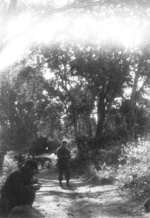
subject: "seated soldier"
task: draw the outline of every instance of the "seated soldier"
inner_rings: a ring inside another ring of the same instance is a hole
[[[4,209],[6,213],[9,213],[14,207],[22,205],[32,205],[34,201],[35,197],[35,194],[36,190],[40,189],[40,184],[39,186],[38,181],[33,179],[33,175],[35,175],[38,171],[38,166],[36,161],[32,160],[27,160],[23,166],[16,170],[10,173],[10,174],[6,180],[4,186],[3,186],[1,191],[2,203]]]

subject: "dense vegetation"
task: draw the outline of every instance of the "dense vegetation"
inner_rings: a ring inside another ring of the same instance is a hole
[[[0,36],[0,41],[1,53],[5,50],[13,38],[7,38],[7,28],[11,22],[15,20],[21,13],[26,12],[30,13],[38,17],[34,25],[41,22],[52,19],[56,12],[63,13],[69,23],[65,30],[67,34],[66,40],[60,30],[61,37],[55,38],[50,42],[46,43],[33,42],[29,44],[25,54],[8,68],[1,70],[0,89],[0,145],[2,150],[16,150],[40,154],[53,151],[57,148],[64,137],[67,138],[71,146],[75,144],[78,150],[78,155],[79,161],[83,160],[91,166],[96,166],[96,170],[102,169],[106,165],[110,166],[115,165],[121,170],[122,164],[126,164],[126,175],[138,174],[138,172],[131,172],[128,166],[133,167],[133,163],[141,162],[141,154],[145,151],[144,155],[145,161],[142,166],[146,170],[140,175],[144,182],[148,169],[146,154],[148,140],[144,144],[143,139],[149,140],[150,124],[150,102],[149,98],[150,88],[150,51],[149,34],[146,32],[149,26],[150,8],[149,1],[130,1],[73,1],[67,6],[57,9],[50,1],[46,1],[36,6],[24,1],[7,1],[3,0],[1,3],[1,9],[0,18],[3,31]],[[128,25],[126,18],[139,22],[141,26],[143,35],[141,43],[129,48],[125,47],[122,43],[114,38],[110,43],[109,39],[99,42],[94,34],[90,32],[84,39],[75,40],[72,36],[76,33],[70,31],[70,25],[74,25],[75,20],[83,14],[88,15],[95,21],[116,16],[120,20],[122,14],[124,21]],[[135,157],[134,162],[130,155],[134,153]],[[138,143],[140,140],[140,148]]]

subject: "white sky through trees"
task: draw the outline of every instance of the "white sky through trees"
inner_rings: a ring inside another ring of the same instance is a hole
[[[99,15],[97,11],[95,17],[88,13],[81,13],[76,16],[76,11],[71,11],[67,13],[61,12],[55,13],[50,16],[40,20],[41,15],[37,16],[37,13],[34,17],[29,11],[23,12],[16,18],[11,20],[11,21],[7,27],[7,32],[6,41],[8,40],[7,44],[2,50],[0,54],[0,66],[1,70],[9,66],[22,57],[27,51],[29,46],[32,42],[41,43],[45,43],[49,44],[54,42],[55,40],[62,41],[72,40],[75,41],[92,41],[99,45],[103,43],[120,43],[128,49],[134,49],[143,43],[146,38],[149,34],[147,30],[149,29],[149,21],[143,19],[142,17],[133,15],[132,12],[130,17],[122,16],[118,16],[112,13],[110,16],[106,16],[106,11],[109,12],[105,8],[99,12]],[[57,8],[63,7],[70,1],[66,0],[55,0],[54,2]],[[39,4],[43,1],[39,0],[30,0],[30,3]]]

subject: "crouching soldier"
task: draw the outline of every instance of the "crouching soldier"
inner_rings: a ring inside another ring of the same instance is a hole
[[[33,177],[38,171],[38,166],[36,161],[32,160],[27,160],[24,165],[19,168],[19,169],[12,172],[10,174],[6,180],[3,187],[2,188],[1,192],[2,204],[4,209],[6,213],[10,213],[10,212],[14,207],[22,205],[32,205],[34,201],[35,197],[35,194],[36,190],[40,189],[40,184],[39,186],[38,181],[33,179]]]
[[[66,147],[67,143],[65,139],[64,141],[63,139],[62,144],[57,150],[57,155],[58,159],[57,162],[59,175],[58,178],[60,186],[62,186],[63,173],[64,175],[65,173],[66,183],[67,187],[69,184],[70,177],[69,164],[69,159],[71,158],[70,153],[70,152]]]

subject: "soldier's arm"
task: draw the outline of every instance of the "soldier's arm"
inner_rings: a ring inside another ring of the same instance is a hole
[[[66,150],[66,155],[64,157],[68,159],[72,158],[71,157],[70,152],[69,150]]]
[[[57,157],[59,158],[63,158],[65,156],[63,155],[62,154],[59,149],[57,152]]]

